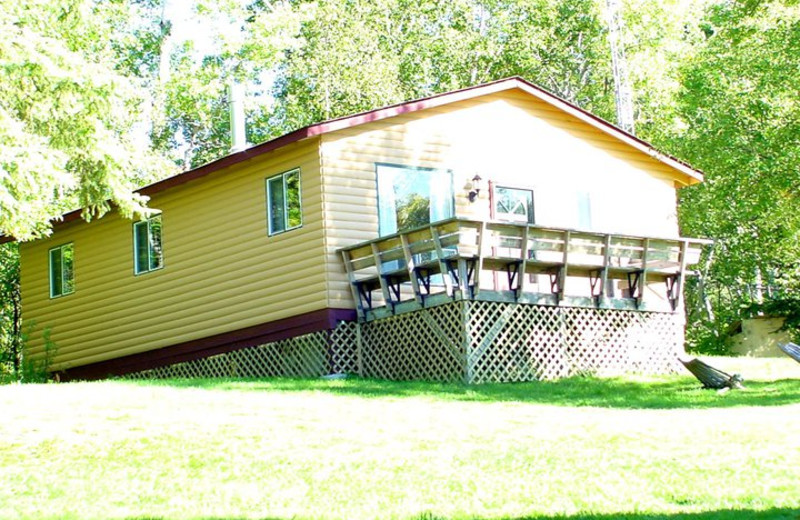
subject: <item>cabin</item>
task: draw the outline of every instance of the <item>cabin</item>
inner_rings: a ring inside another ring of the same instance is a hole
[[[702,173],[614,126],[520,78],[511,78],[312,125],[140,189],[157,214],[133,222],[114,214],[86,223],[77,211],[65,215],[48,238],[20,244],[23,320],[30,327],[29,354],[49,358],[50,369],[64,379],[127,377],[211,377],[318,376],[347,373],[383,379],[415,379],[474,383],[555,378],[576,374],[672,371],[683,348],[682,286],[706,241],[680,237],[676,215],[676,189],[702,181]]]

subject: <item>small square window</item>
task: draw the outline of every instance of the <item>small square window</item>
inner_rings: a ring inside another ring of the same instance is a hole
[[[266,180],[267,198],[267,215],[269,236],[275,234],[301,227],[302,223],[300,179],[300,169],[295,169],[270,178]]]
[[[50,297],[54,298],[67,295],[73,293],[75,288],[74,279],[74,251],[73,244],[69,243],[49,250],[50,295]]]
[[[134,266],[135,274],[140,274],[163,268],[162,227],[161,215],[149,219],[134,223],[133,227],[134,247]]]
[[[500,220],[505,221],[525,223],[533,224],[535,222],[534,215],[534,207],[533,192],[529,189],[522,189],[499,186],[496,186],[494,192],[494,203],[495,217]]]

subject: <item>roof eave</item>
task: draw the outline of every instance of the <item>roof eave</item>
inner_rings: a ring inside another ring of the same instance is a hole
[[[310,125],[255,146],[146,186],[135,191],[143,195],[151,196],[162,191],[205,176],[209,174],[305,139],[348,128],[405,114],[516,88],[568,113],[601,131],[625,143],[672,168],[683,175],[682,184],[696,184],[703,181],[703,174],[680,160],[658,151],[648,143],[596,116],[519,77],[513,77],[424,98]],[[76,210],[65,214],[55,222],[64,223],[80,218],[82,210]],[[0,236],[0,243],[15,241],[13,237]]]

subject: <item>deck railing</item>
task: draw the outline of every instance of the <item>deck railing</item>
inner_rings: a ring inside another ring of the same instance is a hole
[[[649,310],[644,298],[649,283],[660,282],[665,283],[666,299],[672,311],[680,307],[683,279],[693,273],[687,268],[698,261],[703,246],[711,242],[701,239],[645,237],[522,224],[452,218],[426,226],[350,246],[340,250],[360,319],[367,320],[459,299],[510,301],[555,305],[572,305]],[[625,298],[612,298],[607,294],[608,280],[621,280],[625,288]],[[579,296],[567,292],[567,279],[581,278],[589,281]],[[531,281],[539,276],[546,278],[545,291]]]

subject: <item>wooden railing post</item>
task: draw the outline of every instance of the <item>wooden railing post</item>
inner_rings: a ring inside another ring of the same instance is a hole
[[[432,225],[430,228],[432,238],[436,252],[439,268],[445,287],[446,294],[451,297],[453,296],[453,288],[446,262],[443,248],[442,248],[440,236],[436,227]]]
[[[643,245],[642,258],[642,267],[638,282],[637,308],[641,308],[644,306],[645,292],[647,284],[647,266],[649,245],[650,241],[648,237],[642,240]]]
[[[527,282],[527,276],[526,272],[529,253],[528,252],[528,244],[530,225],[525,225],[523,232],[520,255],[522,256],[517,275],[518,277],[516,295],[516,299],[518,300],[526,290]]]
[[[570,230],[565,230],[563,233],[563,250],[562,265],[559,271],[559,283],[557,299],[559,303],[563,300],[565,293],[565,285],[567,280],[568,272],[569,253],[571,234]]]
[[[473,273],[474,277],[474,289],[470,295],[471,298],[477,298],[480,291],[480,278],[483,267],[484,249],[487,244],[485,237],[487,230],[486,221],[482,221],[479,227],[478,233],[477,256],[475,260]],[[469,290],[469,279],[466,282],[467,289]]]
[[[677,310],[681,308],[683,296],[683,281],[685,277],[685,273],[687,264],[688,240],[684,239],[681,244],[680,253],[680,265],[676,280],[674,289],[676,292],[676,297],[673,310]]]
[[[604,245],[603,266],[601,274],[601,285],[598,297],[598,306],[603,307],[607,306],[607,294],[608,274],[608,270],[610,262],[611,246],[611,237],[610,233],[605,235]]]
[[[401,234],[400,236],[402,248],[410,283],[411,283],[415,299],[421,306],[423,303],[422,293],[420,292],[419,283],[417,279],[414,259],[409,246],[408,238],[406,234]]]
[[[365,318],[365,313],[357,285],[355,276],[351,262],[349,250],[342,250],[341,253],[342,259],[348,279],[352,296],[354,301],[358,318],[362,320]]]
[[[392,300],[387,283],[383,275],[382,260],[381,262],[380,251],[376,242],[372,242],[371,247],[378,275],[378,280],[384,300],[384,304],[387,309],[393,309],[393,305]]]

